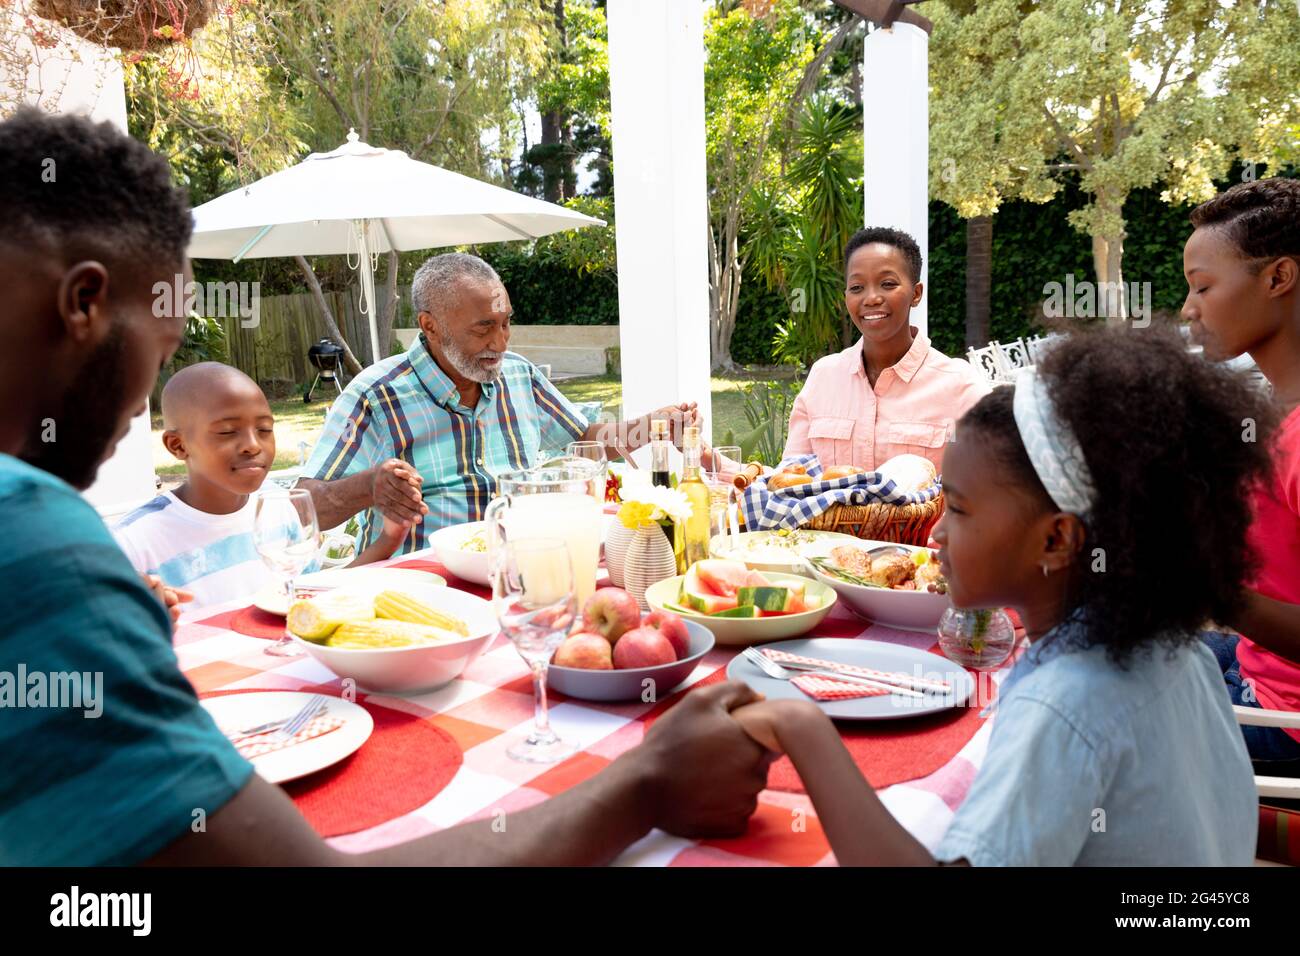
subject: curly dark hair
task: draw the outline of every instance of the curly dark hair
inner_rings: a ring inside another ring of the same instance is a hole
[[[900,230],[888,227],[867,227],[856,231],[846,244],[844,254],[844,270],[847,275],[849,261],[856,250],[865,245],[873,243],[882,243],[898,249],[905,256],[913,283],[919,281],[922,271],[922,256],[916,240],[909,234]]]
[[[1300,258],[1300,180],[1273,177],[1238,184],[1193,209],[1189,217],[1194,227],[1220,227],[1226,236],[1239,250],[1243,258],[1260,261],[1252,263],[1252,271],[1257,272],[1263,265],[1263,260],[1287,256]]]
[[[144,145],[107,122],[96,123],[75,115],[50,115],[27,106],[0,124],[0,224],[0,239],[18,248],[32,248],[73,261],[91,259],[102,262],[112,273],[138,279],[151,270],[183,263],[193,226],[186,193],[172,185],[168,163]]]
[[[1077,589],[1071,596],[1071,619],[1087,623],[1069,638],[1077,646],[1105,645],[1112,660],[1123,665],[1135,649],[1155,641],[1174,645],[1194,641],[1206,622],[1231,620],[1240,603],[1245,582],[1255,563],[1244,538],[1252,517],[1249,496],[1251,486],[1272,476],[1268,440],[1277,421],[1269,403],[1237,374],[1188,354],[1182,340],[1170,331],[1099,329],[1072,335],[1051,348],[1038,366],[1054,405],[1079,442],[1095,484],[1095,504],[1084,520],[1087,538],[1076,562]],[[1047,507],[1054,507],[1027,456],[1013,417],[1011,388],[997,388],[961,418],[962,429],[974,429],[991,442],[1006,478]],[[1094,570],[1098,547],[1105,566]]]

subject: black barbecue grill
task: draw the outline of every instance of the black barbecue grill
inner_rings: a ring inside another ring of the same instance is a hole
[[[318,372],[312,384],[304,396],[304,403],[311,403],[313,390],[323,381],[327,384],[333,383],[341,396],[342,390],[339,375],[341,371],[343,348],[328,338],[323,338],[309,348],[308,359]]]

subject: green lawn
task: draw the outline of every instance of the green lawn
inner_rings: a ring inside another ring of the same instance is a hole
[[[299,442],[306,442],[309,451],[317,438],[331,402],[318,401],[306,406],[298,398],[270,402],[276,421],[277,452],[274,467],[278,469],[296,466],[299,462]],[[740,433],[750,430],[743,412],[744,397],[741,389],[754,382],[771,380],[771,375],[737,375],[724,378],[712,378],[711,385],[713,414],[712,431],[715,443],[719,443],[728,430]],[[583,402],[601,401],[607,411],[621,411],[622,388],[620,379],[613,375],[563,380],[556,385],[571,400]],[[154,412],[152,425],[154,433],[154,460],[156,473],[165,478],[184,476],[185,466],[171,457],[161,443],[162,417]]]
[[[271,401],[272,412],[276,420],[275,428],[277,447],[274,469],[296,466],[299,462],[299,442],[307,442],[308,452],[318,438],[330,401],[318,401],[306,406],[300,398]],[[162,425],[161,416],[155,409],[151,419],[154,435],[154,461],[156,474],[164,478],[184,476],[185,465],[175,460],[163,446],[161,439]]]
[[[754,382],[774,380],[770,374],[739,375],[711,378],[712,417],[711,432],[715,444],[719,444],[729,430],[738,435],[752,430],[744,414],[744,388]],[[566,380],[557,383],[560,390],[571,400],[584,402],[601,401],[606,411],[626,417],[626,411],[621,408],[622,400],[621,380],[615,376],[599,376]]]

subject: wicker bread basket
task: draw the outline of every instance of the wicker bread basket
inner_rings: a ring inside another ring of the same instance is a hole
[[[922,546],[928,543],[931,531],[944,511],[944,495],[940,493],[926,503],[896,505],[878,502],[865,505],[835,505],[802,526],[808,529],[843,533],[866,539]]]

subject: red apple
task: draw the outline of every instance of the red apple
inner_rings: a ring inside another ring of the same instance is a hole
[[[556,666],[583,669],[613,669],[611,646],[605,638],[598,634],[576,632],[565,639],[557,649],[553,661]]]
[[[638,602],[626,591],[620,588],[608,587],[597,590],[587,601],[583,609],[581,631],[600,634],[613,646],[624,633],[637,627],[640,623],[640,612]]]
[[[649,614],[643,622],[643,627],[650,627],[659,630],[672,644],[678,661],[689,655],[689,634],[685,624],[679,616],[668,611],[656,610]]]
[[[642,626],[623,634],[614,647],[613,658],[615,668],[624,669],[651,667],[675,662],[677,657],[672,644],[662,632],[654,628]]]

